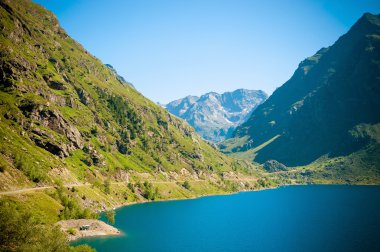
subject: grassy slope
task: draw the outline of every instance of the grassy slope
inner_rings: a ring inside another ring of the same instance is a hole
[[[309,164],[301,166],[292,167],[288,167],[288,171],[269,173],[265,175],[274,180],[289,184],[315,183],[324,184],[371,184],[380,185],[380,179],[379,167],[380,161],[380,140],[379,136],[380,124],[373,125],[361,125],[361,130],[372,139],[371,143],[365,147],[346,156],[330,157],[327,155],[321,157]],[[231,156],[245,160],[253,160],[257,151],[266,147],[266,143],[255,148],[246,151],[233,153],[234,152],[228,152]],[[231,138],[227,151],[231,151],[231,146],[239,146],[240,138]],[[275,141],[276,137],[270,140]]]
[[[296,180],[322,183],[361,183],[379,184],[380,178],[380,140],[379,85],[380,64],[379,37],[380,15],[365,14],[351,29],[329,48],[322,49],[313,56],[302,61],[290,80],[283,85],[265,102],[255,111],[247,122],[237,128],[234,138],[229,139],[219,145],[220,149],[234,157],[262,163],[268,160],[274,159],[289,166],[293,171],[288,177]]]
[[[2,70],[0,80],[0,192],[47,185],[47,190],[32,191],[0,196],[2,200],[13,201],[51,223],[63,218],[92,217],[85,208],[94,210],[109,208],[133,202],[179,198],[187,198],[209,194],[227,193],[264,186],[255,180],[259,173],[256,167],[245,161],[235,160],[220,153],[196,135],[191,127],[144,97],[134,89],[119,82],[112,72],[65,33],[54,16],[42,7],[28,1],[12,1],[0,0],[0,62]],[[189,180],[190,187],[182,185]]]

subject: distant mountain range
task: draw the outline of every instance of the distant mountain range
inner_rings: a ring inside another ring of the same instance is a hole
[[[379,171],[380,111],[380,15],[366,14],[361,17],[348,33],[340,37],[334,45],[320,50],[314,55],[301,62],[291,79],[278,89],[260,106],[254,111],[248,121],[239,126],[234,133],[233,138],[221,144],[221,149],[227,153],[244,153],[256,161],[261,162],[274,159],[288,166],[295,166],[308,164],[325,155],[330,157],[345,156],[361,150],[366,154],[359,161],[361,167],[369,163]]]
[[[233,130],[247,119],[255,108],[267,99],[267,94],[260,90],[253,90],[239,89],[232,92],[226,92],[222,94],[219,94],[215,92],[210,92],[199,97],[195,96],[188,96],[184,98],[173,101],[166,105],[164,105],[169,112],[185,120],[194,127],[197,133],[201,135],[204,139],[216,142],[221,141],[232,135]]]

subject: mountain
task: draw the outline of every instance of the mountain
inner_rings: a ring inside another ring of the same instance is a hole
[[[60,219],[89,217],[94,210],[103,210],[132,202],[161,199],[194,197],[200,195],[231,192],[255,185],[255,181],[239,183],[240,176],[252,178],[254,166],[249,163],[233,159],[221,153],[200,138],[188,124],[146,98],[130,85],[109,65],[105,65],[87,51],[62,29],[54,15],[41,6],[26,0],[0,0],[0,199],[0,207],[4,200],[35,213],[46,223],[52,223]]]
[[[221,144],[221,148],[224,152],[247,157],[258,162],[264,162],[270,160],[276,160],[288,166],[306,165],[326,155],[330,158],[348,156],[360,153],[361,157],[359,166],[369,165],[379,171],[380,111],[380,15],[374,15],[367,13],[360,18],[346,34],[342,36],[330,47],[321,49],[314,55],[301,62],[292,77],[278,89],[262,104],[255,110],[247,121],[236,129],[233,134],[234,138]]]
[[[171,102],[165,106],[169,112],[185,120],[194,127],[197,133],[201,135],[204,139],[216,142],[223,140],[229,137],[235,128],[246,120],[253,110],[267,98],[267,94],[260,90],[253,90],[239,89],[232,92],[227,92],[220,94],[213,92],[208,93],[200,97],[194,96],[189,96]]]

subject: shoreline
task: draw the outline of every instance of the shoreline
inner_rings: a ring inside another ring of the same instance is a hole
[[[267,190],[277,189],[286,185],[280,185],[282,186],[268,188],[264,188],[252,190],[244,190],[235,192],[227,193],[215,194],[211,194],[196,196],[188,198],[177,198],[165,199],[153,200],[155,201],[150,200],[138,202],[130,202],[111,208],[109,208],[104,211],[99,212],[102,213],[108,210],[115,210],[119,209],[123,207],[135,205],[139,204],[143,204],[161,202],[171,201],[188,200],[193,200],[206,197],[221,196],[225,196],[237,194],[247,192],[257,192]],[[96,233],[95,232],[77,231],[77,235],[72,235],[68,234],[70,243],[85,238],[92,237],[111,236],[120,235],[123,233],[115,227],[108,224],[100,220],[84,219],[78,220],[67,220],[57,222],[57,224],[61,225],[61,229],[67,234],[68,229],[73,228],[72,226],[68,227],[67,225],[64,229],[61,224],[66,222],[68,223],[76,221],[96,221],[101,222],[108,226],[117,230],[117,233],[107,233],[100,231]],[[79,227],[73,227],[77,229]]]
[[[319,186],[317,185],[338,186],[380,186],[375,184],[285,184],[280,186],[265,188],[250,190],[245,190],[234,192],[229,193],[213,194],[202,195],[186,198],[173,198],[167,199],[149,200],[138,202],[130,202],[111,208],[106,209],[105,211],[109,210],[115,210],[119,209],[123,207],[135,205],[139,204],[143,204],[161,202],[172,201],[189,200],[193,200],[207,197],[222,196],[226,196],[233,195],[241,193],[258,192],[262,191],[278,189],[283,187],[294,186],[308,186],[312,185]],[[102,221],[98,220],[98,221],[102,222],[107,225],[118,230],[118,234],[107,234],[91,235],[87,235],[75,237],[76,238],[68,241],[73,242],[85,238],[91,237],[110,236],[120,235],[123,233],[113,226],[107,224]],[[102,214],[104,211],[100,211]]]
[[[99,213],[102,213],[106,211],[112,210],[116,210],[123,207],[139,204],[143,204],[159,202],[171,201],[184,200],[192,200],[206,197],[217,196],[226,196],[231,195],[248,192],[257,192],[261,191],[277,189],[282,187],[293,186],[299,186],[318,185],[339,186],[345,185],[346,186],[380,186],[379,184],[285,184],[274,187],[262,188],[258,189],[248,190],[244,190],[233,192],[228,193],[212,194],[208,194],[190,197],[186,198],[187,197],[181,198],[170,198],[166,199],[148,200],[142,201],[128,202],[124,204],[119,205],[99,211]]]
[[[247,192],[255,192],[280,188],[280,187],[289,186],[287,185],[281,185],[281,186],[265,188],[249,190],[244,190],[233,192],[228,193],[212,194],[208,194],[190,197],[186,198],[187,197],[181,198],[174,198],[164,199],[150,200],[135,202],[128,202],[124,204],[119,205],[112,208],[108,208],[105,210],[98,212],[102,213],[109,210],[116,210],[120,208],[137,204],[143,204],[159,202],[173,201],[186,200],[192,200],[206,197],[217,196],[225,196],[237,194]],[[304,184],[300,184],[298,185],[302,185]]]

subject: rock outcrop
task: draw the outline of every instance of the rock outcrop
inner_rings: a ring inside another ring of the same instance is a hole
[[[30,100],[25,100],[19,107],[19,108],[28,120],[24,125],[24,129],[30,132],[30,137],[38,146],[43,148],[56,155],[63,157],[67,157],[70,151],[77,149],[82,149],[84,145],[81,135],[78,129],[62,116],[60,112],[56,110],[51,110],[48,106],[36,103]],[[46,130],[41,129],[36,125],[46,128]],[[52,132],[48,132],[49,128]]]

